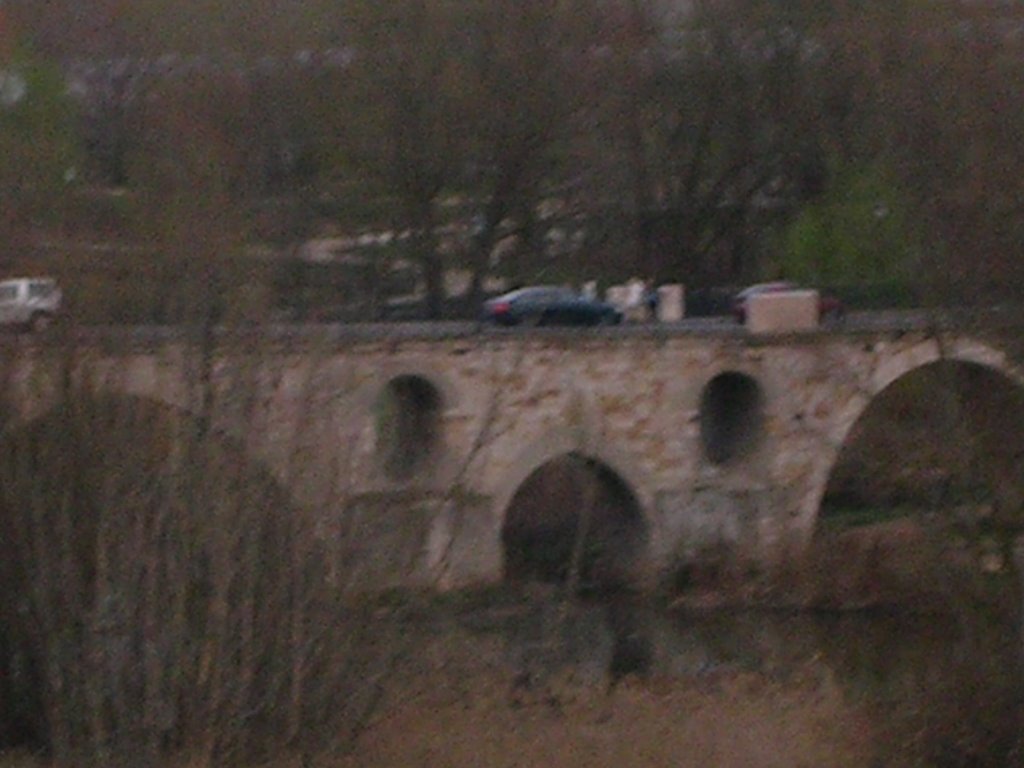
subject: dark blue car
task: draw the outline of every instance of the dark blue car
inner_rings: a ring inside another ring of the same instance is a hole
[[[579,294],[569,288],[556,286],[533,286],[519,289],[491,299],[485,302],[483,308],[483,317],[485,321],[507,326],[522,325],[538,326],[551,325],[571,325],[582,326],[619,324],[622,320],[622,313],[611,304]]]

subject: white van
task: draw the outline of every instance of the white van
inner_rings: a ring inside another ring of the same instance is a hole
[[[44,331],[56,318],[60,310],[62,299],[62,292],[53,278],[15,278],[0,281],[0,326],[14,326],[34,331]]]

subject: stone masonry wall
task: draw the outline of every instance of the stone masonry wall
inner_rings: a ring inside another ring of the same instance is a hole
[[[554,458],[573,452],[602,463],[633,492],[647,524],[648,542],[643,572],[652,579],[706,551],[722,550],[769,565],[801,550],[812,534],[824,486],[844,438],[872,398],[898,377],[943,355],[991,367],[1019,382],[1024,381],[999,350],[970,338],[951,336],[939,340],[924,332],[814,333],[755,337],[739,332],[711,334],[671,333],[656,328],[619,331],[540,330],[524,334],[468,333],[447,337],[315,338],[296,344],[268,343],[220,347],[209,372],[216,396],[202,400],[194,355],[177,341],[118,353],[98,347],[77,355],[73,364],[38,349],[7,350],[6,430],[47,411],[64,387],[151,399],[195,416],[205,408],[215,428],[232,437],[246,454],[268,467],[298,505],[314,510],[342,557],[364,558],[360,573],[366,587],[466,585],[502,579],[501,527],[512,496],[533,471]],[[419,463],[400,479],[388,474],[383,457],[382,392],[397,379],[424,381],[436,395],[436,427]],[[711,457],[703,435],[716,429],[729,444],[724,459]],[[753,409],[749,419],[734,418],[736,410]]]

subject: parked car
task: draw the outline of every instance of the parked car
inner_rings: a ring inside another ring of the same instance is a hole
[[[802,286],[790,281],[773,281],[749,286],[735,295],[732,300],[731,309],[734,318],[741,324],[745,323],[746,319],[748,299],[752,296],[773,293],[802,290]],[[819,322],[834,321],[840,321],[845,315],[845,308],[842,302],[837,297],[824,293],[819,292],[818,316]]]
[[[14,278],[0,281],[0,326],[39,331],[46,329],[58,316],[62,302],[62,292],[55,280],[48,278]]]
[[[622,321],[622,313],[611,304],[582,295],[569,288],[556,286],[533,286],[518,289],[486,301],[483,306],[483,317],[485,321],[507,326],[520,325],[606,325],[617,324]]]

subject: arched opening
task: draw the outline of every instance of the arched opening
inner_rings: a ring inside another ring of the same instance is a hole
[[[1024,390],[1000,372],[977,364],[952,361],[941,361],[917,368],[893,382],[873,399],[848,434],[827,483],[820,510],[823,521],[861,510],[861,518],[870,518],[869,511],[892,514],[974,508],[997,517],[1001,524],[1017,525],[1024,498]]]
[[[1002,609],[1016,611],[1018,587],[1012,561],[1012,546],[1024,522],[1024,390],[1000,372],[977,364],[946,360],[919,367],[897,379],[874,398],[848,433],[823,492],[811,553],[833,593],[826,598],[837,603],[916,602],[933,598],[939,601],[996,600]]]
[[[506,580],[515,583],[530,581],[568,585],[587,591],[604,591],[629,587],[635,581],[640,558],[647,541],[646,525],[635,496],[619,476],[604,464],[576,453],[571,453],[549,461],[534,471],[518,489],[509,504],[502,533]]]
[[[403,375],[390,380],[381,392],[376,404],[376,425],[377,449],[386,475],[392,480],[401,481],[409,480],[429,466],[439,439],[442,399],[436,387],[425,378],[413,375]]]
[[[706,457],[712,464],[721,465],[742,457],[753,451],[760,439],[763,427],[763,393],[758,383],[750,376],[736,372],[726,372],[716,376],[705,386],[701,399],[700,415],[701,437]]]
[[[946,359],[920,367],[901,376],[875,396],[848,433],[826,485],[813,538],[801,570],[799,586],[804,604],[842,610],[836,615],[857,616],[848,609],[885,608],[862,615],[891,617],[899,639],[888,630],[878,638],[875,653],[886,659],[896,658],[901,648],[913,650],[899,661],[901,678],[916,680],[902,710],[927,713],[926,725],[916,730],[940,763],[1003,764],[1019,733],[1022,623],[1021,604],[1024,561],[1013,562],[1022,524],[1024,389],[994,368]],[[909,629],[921,638],[911,647],[901,637]],[[918,629],[906,625],[909,617],[917,619]],[[928,648],[919,660],[914,659],[920,648]]]

